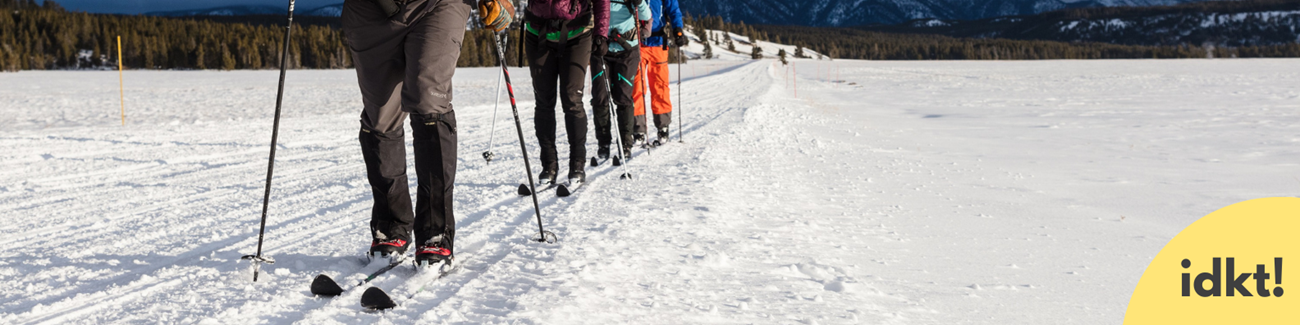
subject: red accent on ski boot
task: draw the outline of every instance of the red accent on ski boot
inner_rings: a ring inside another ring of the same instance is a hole
[[[372,243],[369,254],[372,256],[380,256],[403,255],[409,246],[409,242],[402,239],[390,239],[392,240],[380,241],[372,240]]]

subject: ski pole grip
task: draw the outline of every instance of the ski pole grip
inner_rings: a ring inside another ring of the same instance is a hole
[[[267,257],[262,257],[254,255],[245,255],[240,258],[246,260],[251,260],[257,263],[275,264],[274,260]]]

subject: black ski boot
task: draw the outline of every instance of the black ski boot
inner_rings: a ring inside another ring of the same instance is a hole
[[[644,148],[644,146],[648,145],[646,138],[646,135],[643,133],[634,133],[633,138],[632,145],[641,144]]]
[[[611,153],[610,145],[601,145],[598,147],[597,158],[600,160],[606,160],[610,158],[610,151]]]
[[[668,143],[670,135],[668,127],[661,127],[658,131],[658,139],[656,139],[653,145],[658,146]]]
[[[579,185],[585,182],[585,171],[571,171],[568,176],[568,183],[572,187],[578,187],[575,185]]]
[[[567,183],[558,186],[556,193],[558,197],[568,197],[584,185],[585,181],[585,172],[580,170],[572,170],[569,174]]]
[[[424,267],[436,265],[443,262],[450,263],[453,259],[452,249],[445,239],[445,236],[440,235],[434,237],[422,244],[418,246],[415,255],[415,262],[417,266]]]
[[[539,183],[544,186],[553,185],[555,184],[558,172],[550,170],[543,170],[539,175]]]
[[[400,239],[392,239],[381,241],[377,240],[373,240],[368,254],[371,258],[378,257],[387,258],[391,260],[395,260],[402,257],[411,244],[406,240],[398,238]]]

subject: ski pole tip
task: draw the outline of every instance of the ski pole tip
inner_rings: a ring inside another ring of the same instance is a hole
[[[533,241],[541,243],[554,244],[559,240],[554,233],[549,231],[543,231],[539,237],[533,238]]]

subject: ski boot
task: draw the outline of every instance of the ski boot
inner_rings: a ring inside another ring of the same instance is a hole
[[[372,240],[372,244],[368,253],[369,257],[373,259],[377,257],[389,259],[391,261],[399,261],[411,244],[407,240],[399,239],[390,239],[385,241]]]
[[[648,145],[646,138],[646,135],[643,133],[635,133],[633,136],[632,146],[633,145],[639,144],[643,147],[647,147]]]
[[[539,175],[539,183],[543,186],[547,186],[555,184],[558,172],[550,170],[543,170]]]
[[[440,263],[450,264],[453,259],[452,252],[444,236],[440,235],[434,237],[422,244],[418,246],[415,255],[415,262],[418,267],[427,267],[436,265]]]
[[[568,182],[569,186],[575,188],[581,186],[581,184],[585,183],[585,171],[571,171],[568,176]]]
[[[609,153],[611,152],[610,145],[600,145],[598,148],[597,154],[597,158],[602,161],[605,160],[609,159],[611,154]]]
[[[655,140],[653,146],[658,146],[663,145],[668,143],[670,135],[668,127],[661,127],[658,131],[658,139]]]

